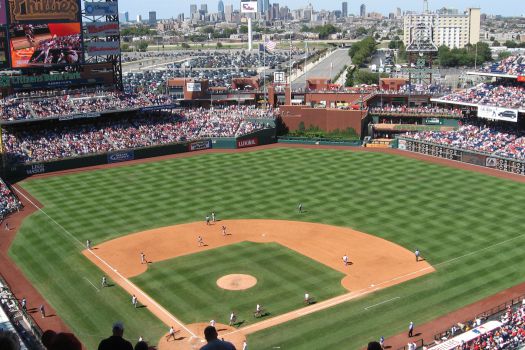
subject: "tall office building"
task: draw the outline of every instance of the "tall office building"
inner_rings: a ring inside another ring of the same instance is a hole
[[[141,15],[137,15],[136,20],[136,22],[140,24],[141,22],[142,24],[142,16]]]
[[[233,5],[230,4],[225,6],[225,18],[226,22],[231,23],[232,21],[233,9]]]
[[[156,25],[157,22],[156,11],[150,11],[149,14],[148,21],[149,25]]]
[[[279,4],[277,3],[273,3],[272,6],[271,15],[271,19],[273,20],[280,19],[279,6]]]
[[[207,14],[208,12],[208,8],[207,4],[201,4],[201,11],[203,14]]]
[[[267,13],[270,9],[270,0],[264,0],[264,13]]]
[[[259,13],[264,13],[264,0],[257,0],[258,5],[258,9],[257,9]]]
[[[190,18],[193,17],[194,14],[197,13],[197,5],[195,4],[191,4],[190,7]]]
[[[480,22],[481,14],[479,8],[469,8],[462,14],[445,14],[435,13],[413,14],[405,14],[404,18],[404,36],[403,40],[406,47],[414,40],[415,28],[417,24],[424,23],[429,29],[434,44],[438,47],[443,45],[452,48],[463,48],[468,44],[472,45],[478,43],[480,39]]]
[[[125,22],[129,22],[130,20],[129,16],[129,12],[125,12],[124,15],[124,20]]]
[[[344,1],[346,2],[342,2],[342,17],[345,18],[348,16],[348,2]]]
[[[218,5],[218,13],[224,13],[225,11],[225,9],[224,4],[222,0],[219,0]]]
[[[365,4],[361,4],[360,9],[360,17],[364,17],[362,18],[366,17],[366,6]]]

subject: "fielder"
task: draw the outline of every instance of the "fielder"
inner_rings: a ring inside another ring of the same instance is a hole
[[[227,235],[226,230],[226,226],[223,225],[222,228],[222,235],[225,236]]]
[[[147,263],[147,261],[144,253],[142,251],[140,254],[141,264],[143,264]]]
[[[107,280],[106,276],[102,276],[102,280],[101,282],[102,288],[107,287]]]
[[[134,294],[132,297],[132,304],[136,309],[138,306],[138,300],[136,296]]]
[[[348,266],[349,264],[349,259],[347,255],[345,254],[342,258],[343,261],[345,266]]]
[[[211,215],[211,219],[214,224],[216,221],[215,212],[212,212]]]
[[[230,315],[229,324],[229,326],[234,326],[235,322],[236,324],[237,318],[236,314],[232,311]]]
[[[414,252],[416,260],[416,262],[418,262],[420,258],[420,251],[416,248],[415,252]]]
[[[210,216],[208,215],[207,214],[205,218],[206,222],[206,225],[210,225]]]

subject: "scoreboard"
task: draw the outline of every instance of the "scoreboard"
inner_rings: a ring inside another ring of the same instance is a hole
[[[399,139],[398,146],[399,149],[445,159],[453,160],[499,170],[521,175],[525,175],[525,160],[517,160],[490,155],[482,154],[466,150],[462,150],[441,145],[427,143],[419,140],[405,139]]]

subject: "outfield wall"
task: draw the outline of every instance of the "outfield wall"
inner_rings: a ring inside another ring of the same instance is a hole
[[[214,148],[225,149],[237,149],[269,144],[278,142],[277,141],[275,128],[261,130],[235,138],[206,139],[189,142],[125,150],[93,155],[70,158],[55,161],[8,165],[3,168],[0,175],[10,179],[19,180],[37,174],[68,170],[85,167],[116,163],[134,160],[189,152]]]
[[[516,160],[473,151],[465,150],[424,141],[407,138],[403,137],[399,137],[394,144],[395,147],[401,150],[423,154],[431,156],[453,160],[467,163],[489,168],[517,174],[521,175],[525,175],[525,161]]]

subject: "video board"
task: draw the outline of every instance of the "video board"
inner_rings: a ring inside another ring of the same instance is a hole
[[[47,67],[61,65],[81,64],[82,52],[81,23],[48,23],[46,24],[10,24],[10,48],[11,66],[14,68],[30,68]]]

